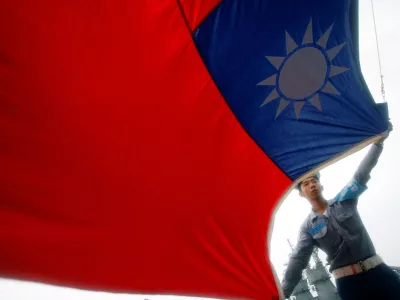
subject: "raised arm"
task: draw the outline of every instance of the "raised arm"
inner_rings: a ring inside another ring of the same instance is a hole
[[[378,143],[374,143],[371,147],[367,155],[362,161],[357,170],[355,173],[354,178],[361,186],[366,186],[366,185],[370,178],[370,174],[372,170],[376,165],[381,154],[383,149],[383,144],[384,143],[380,142]]]
[[[336,201],[341,202],[347,200],[353,200],[354,204],[357,205],[358,197],[367,189],[366,185],[371,178],[370,174],[372,170],[376,165],[381,154],[383,150],[383,143],[388,135],[376,142],[372,145],[368,153],[359,166],[354,175],[352,179],[341,191],[335,198]],[[389,128],[388,132],[392,131],[392,126],[389,122]]]
[[[383,149],[383,143],[393,129],[391,122],[389,120],[387,135],[383,137],[378,141],[373,144],[368,153],[359,166],[354,176],[354,178],[361,186],[365,187],[370,178],[370,174],[372,170],[376,165],[381,154]]]
[[[284,276],[282,283],[282,287],[285,298],[289,298],[293,291],[296,286],[300,280],[302,275],[302,271],[305,269],[309,262],[314,246],[313,238],[310,233],[306,231],[303,225],[301,231],[300,229],[299,239],[295,249],[293,253],[290,258],[289,263]]]

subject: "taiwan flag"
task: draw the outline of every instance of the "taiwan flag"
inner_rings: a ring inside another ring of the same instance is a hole
[[[375,104],[361,74],[358,55],[358,3],[353,0],[223,0],[85,0],[54,1],[46,0],[0,1],[0,276],[110,292],[186,295],[242,299],[278,299],[281,288],[268,256],[275,207],[302,177],[370,144],[385,132],[388,126],[387,106]]]

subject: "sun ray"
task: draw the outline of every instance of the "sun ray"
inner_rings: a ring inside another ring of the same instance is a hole
[[[332,36],[332,32],[335,22],[316,40],[314,38],[313,23],[313,19],[311,18],[302,38],[302,44],[297,44],[288,31],[285,31],[286,52],[286,56],[265,56],[271,64],[276,69],[276,73],[258,83],[257,86],[273,86],[268,89],[269,93],[260,107],[272,102],[279,102],[276,112],[275,119],[279,117],[289,104],[293,103],[293,107],[295,115],[299,119],[304,109],[304,105],[308,102],[319,111],[322,112],[323,110],[320,100],[321,94],[341,95],[341,94],[331,81],[325,79],[339,75],[352,69],[343,66],[333,65],[333,61],[343,49],[347,42],[331,47],[328,51],[327,47]],[[298,35],[292,34],[295,38]]]
[[[311,98],[308,102],[320,111],[322,111],[321,102],[320,104],[319,95],[320,94],[316,94],[315,96]]]
[[[256,85],[267,86],[275,86],[276,84],[277,74],[275,74],[273,75],[259,83]]]
[[[305,103],[305,101],[298,101],[294,103],[294,106],[296,117],[299,118],[300,114]]]
[[[279,105],[278,109],[276,113],[275,119],[279,116],[282,111],[287,107],[290,102],[291,101],[288,101],[282,98],[283,99],[280,99]]]
[[[333,23],[324,34],[318,41],[317,44],[323,48],[325,49],[331,33],[332,29],[334,25]]]
[[[327,51],[329,59],[331,60],[329,61],[332,61],[342,49],[347,43],[347,42],[343,43],[342,44],[335,47]]]
[[[273,89],[271,93],[269,95],[264,101],[260,107],[261,107],[270,102],[280,97],[279,96],[279,95],[276,89],[277,88]]]
[[[266,56],[266,57],[274,67],[278,70],[280,67],[283,61],[284,61],[284,57],[270,56]]]
[[[313,43],[313,39],[312,22],[312,18],[309,23],[305,34],[303,40],[302,44],[304,45],[305,44]]]
[[[349,70],[350,70],[349,68],[338,66],[333,66],[332,64],[330,71],[329,77],[332,77],[340,74]]]
[[[298,45],[296,43],[291,37],[287,31],[286,32],[286,54],[288,54],[298,47]]]
[[[322,89],[322,92],[330,94],[340,95],[340,93],[329,81],[325,84],[327,85]]]

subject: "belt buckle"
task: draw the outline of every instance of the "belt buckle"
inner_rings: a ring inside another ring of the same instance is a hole
[[[363,261],[360,261],[356,264],[358,264],[363,272],[366,272],[367,270],[367,269],[364,264]]]

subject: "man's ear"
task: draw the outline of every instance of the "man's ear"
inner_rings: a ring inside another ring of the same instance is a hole
[[[304,199],[305,195],[304,194],[300,189],[299,193],[300,197],[303,197]]]

